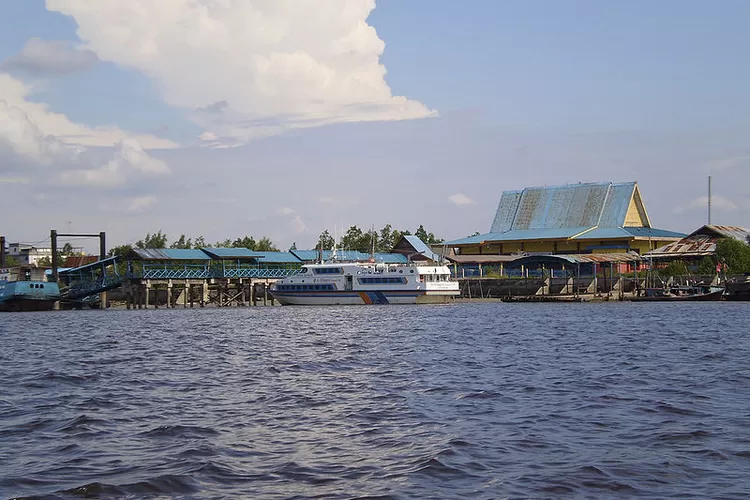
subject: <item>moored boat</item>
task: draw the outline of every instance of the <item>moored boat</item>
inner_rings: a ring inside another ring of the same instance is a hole
[[[451,277],[449,267],[442,265],[424,265],[411,262],[404,264],[397,264],[353,262],[332,262],[305,265],[298,274],[285,278],[273,284],[270,289],[271,295],[283,305],[394,304],[438,303],[448,302],[460,294],[459,283]]]
[[[696,285],[692,286],[680,286],[660,288],[646,288],[643,295],[630,298],[631,301],[717,301],[722,300],[724,292],[724,288],[715,286],[705,285]]]
[[[61,298],[57,283],[45,281],[43,271],[39,277],[33,275],[36,268],[17,268],[12,274],[10,271],[3,273],[4,277],[12,279],[0,279],[0,311],[8,312],[23,311],[38,311],[53,310],[55,303]]]

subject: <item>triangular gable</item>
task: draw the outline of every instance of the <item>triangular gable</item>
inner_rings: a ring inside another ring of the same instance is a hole
[[[624,222],[623,222],[622,227],[651,227],[651,224],[640,194],[640,191],[636,183],[630,199]]]

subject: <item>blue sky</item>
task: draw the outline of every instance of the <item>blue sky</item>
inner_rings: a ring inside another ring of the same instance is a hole
[[[415,229],[420,223],[446,240],[488,230],[502,190],[585,181],[639,181],[652,222],[659,228],[688,232],[706,222],[706,176],[713,175],[713,223],[750,226],[750,70],[748,66],[750,3],[743,1],[506,1],[380,0],[370,13],[370,0],[329,0],[306,12],[299,2],[232,1],[224,11],[211,6],[202,14],[176,2],[102,0],[92,6],[78,0],[31,0],[0,3],[0,206],[3,232],[10,241],[41,241],[52,228],[83,232],[107,231],[110,244],[128,243],[161,229],[171,238],[203,235],[210,242],[246,235],[268,236],[280,246],[312,247],[321,231],[351,225]]]

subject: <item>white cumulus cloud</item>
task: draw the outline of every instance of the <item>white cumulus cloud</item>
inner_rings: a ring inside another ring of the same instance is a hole
[[[178,147],[171,141],[150,135],[130,134],[114,126],[102,127],[90,127],[72,122],[63,114],[51,112],[45,104],[28,100],[32,93],[32,88],[24,82],[5,73],[0,73],[0,140],[4,138],[14,143],[13,149],[29,152],[38,156],[46,154],[42,145],[38,144],[41,139],[54,140],[59,146],[86,147],[111,147],[127,138],[135,138],[145,149],[160,149]],[[32,128],[42,136],[33,138]],[[41,147],[39,151],[33,152],[29,150]]]
[[[154,147],[173,147],[172,142],[149,136],[131,135],[116,128],[91,128],[71,122],[65,115],[50,112],[44,104],[32,102],[26,98],[31,92],[26,84],[6,74],[0,73],[0,170],[16,174],[23,173],[44,181],[60,180],[66,183],[102,187],[120,186],[135,178],[166,174],[170,170],[165,163],[149,155],[144,149],[147,145]],[[102,166],[98,166],[101,160],[89,152],[89,146],[103,146],[114,147],[113,157]]]
[[[474,204],[476,202],[466,195],[462,193],[457,193],[452,195],[448,196],[448,200],[452,203],[458,206]]]
[[[346,122],[414,119],[436,114],[419,102],[394,95],[385,80],[386,68],[379,62],[385,45],[367,19],[376,4],[373,0],[131,0],[46,0],[47,9],[71,16],[78,25],[78,36],[100,59],[138,70],[156,81],[167,104],[188,110],[192,119],[206,129],[201,138],[211,146],[233,146],[256,137],[265,136],[291,129]]]
[[[126,139],[117,145],[114,157],[102,167],[94,167],[86,169],[78,169],[62,172],[61,177],[62,181],[69,184],[99,187],[116,187],[124,185],[135,176],[151,176],[168,174],[170,170],[166,163],[147,154],[136,139]]]

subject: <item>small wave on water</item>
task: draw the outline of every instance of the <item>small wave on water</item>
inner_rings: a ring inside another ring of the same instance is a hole
[[[0,499],[161,499],[165,498],[364,499],[750,498],[750,372],[747,367],[750,351],[750,319],[742,303],[670,304],[645,308],[635,304],[517,304],[485,303],[442,306],[306,307],[68,312],[4,316],[0,369]],[[709,335],[702,336],[694,327],[712,317]]]

